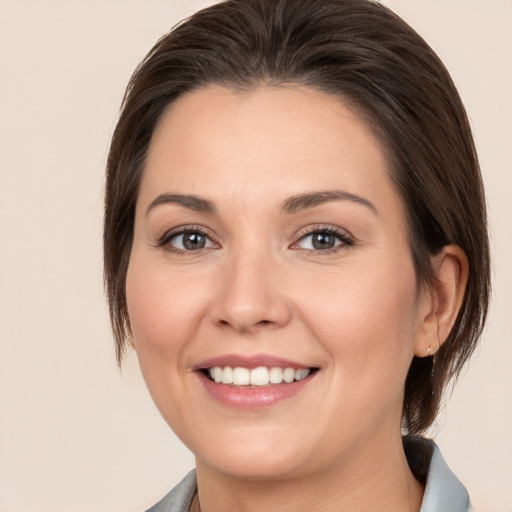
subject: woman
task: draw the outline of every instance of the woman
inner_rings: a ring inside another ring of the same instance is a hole
[[[128,342],[135,347],[144,378],[161,414],[196,457],[196,470],[150,511],[300,510],[465,511],[470,506],[466,490],[448,468],[435,444],[418,436],[434,422],[446,384],[456,377],[474,350],[486,316],[489,292],[489,260],[483,188],[467,116],[447,71],[426,43],[404,22],[380,4],[364,0],[230,0],[200,11],[160,40],[132,76],[112,143],[107,170],[105,233],[105,275],[119,363]]]

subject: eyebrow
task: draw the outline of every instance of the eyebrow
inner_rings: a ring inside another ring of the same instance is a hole
[[[284,213],[290,214],[317,206],[328,202],[346,200],[357,203],[369,208],[374,213],[378,215],[378,212],[376,208],[369,200],[351,193],[341,190],[331,190],[327,191],[321,191],[296,195],[289,198],[282,204],[281,211]]]
[[[192,210],[213,215],[218,213],[215,204],[211,201],[192,194],[176,194],[164,193],[157,196],[150,204],[146,210],[146,216],[152,210],[158,206],[166,204],[176,204]]]
[[[376,208],[369,200],[348,192],[340,190],[329,190],[295,195],[285,200],[281,207],[281,211],[287,214],[291,214],[323,204],[327,202],[346,200],[360,204],[367,207],[376,214],[379,214]],[[190,194],[178,194],[164,193],[157,196],[150,204],[146,210],[146,216],[152,210],[158,206],[166,204],[176,204],[195,211],[212,215],[216,215],[218,212],[215,204],[211,201],[196,195]]]

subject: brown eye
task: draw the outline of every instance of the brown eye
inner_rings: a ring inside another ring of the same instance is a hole
[[[213,247],[213,243],[207,235],[198,231],[186,231],[174,235],[169,238],[166,243],[176,249],[186,251],[193,251],[211,247]]]
[[[306,234],[300,238],[300,240],[295,244],[295,248],[308,250],[311,251],[323,252],[332,250],[338,248],[353,246],[353,240],[343,232],[338,232],[331,229],[324,229],[322,230],[316,230]]]
[[[331,234],[321,233],[315,233],[311,235],[311,243],[314,249],[319,250],[324,250],[334,248],[337,244],[337,240],[335,236]]]

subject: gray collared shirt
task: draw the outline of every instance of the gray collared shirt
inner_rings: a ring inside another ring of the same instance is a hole
[[[470,507],[468,494],[466,489],[449,468],[444,460],[438,447],[432,441],[433,451],[428,473],[425,491],[420,512],[470,512]],[[195,470],[193,470],[159,502],[146,512],[189,512],[192,501],[197,491],[197,482]]]

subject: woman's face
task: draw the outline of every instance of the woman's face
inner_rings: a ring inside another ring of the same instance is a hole
[[[165,113],[151,141],[137,204],[133,245],[126,283],[129,317],[142,372],[155,403],[170,426],[195,454],[198,466],[245,478],[285,478],[348,463],[399,437],[404,381],[415,349],[422,341],[422,324],[430,306],[417,286],[401,203],[388,177],[385,154],[367,126],[336,98],[299,87],[261,88],[245,95],[210,86],[182,97]]]

